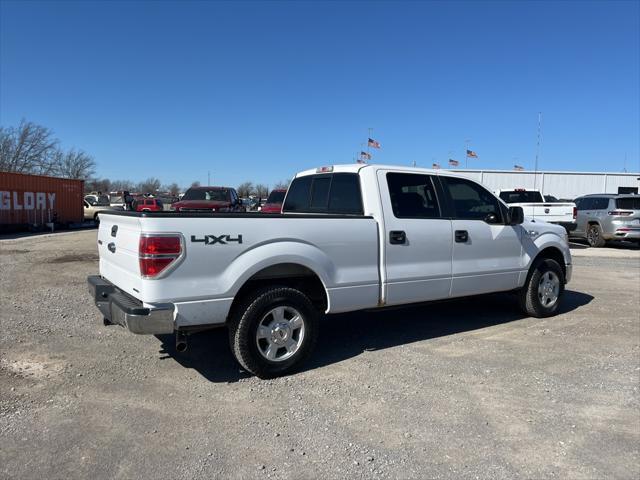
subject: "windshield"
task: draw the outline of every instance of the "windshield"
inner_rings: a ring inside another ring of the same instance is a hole
[[[500,199],[509,204],[514,203],[539,203],[543,202],[542,195],[537,191],[502,191],[499,195]]]
[[[269,195],[267,199],[266,203],[282,203],[284,199],[286,191],[272,191]]]
[[[228,201],[228,190],[224,189],[206,190],[208,189],[189,189],[185,194],[181,200],[189,200],[212,201]]]

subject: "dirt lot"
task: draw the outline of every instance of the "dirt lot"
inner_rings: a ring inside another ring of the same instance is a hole
[[[231,357],[224,329],[194,336],[188,354],[176,354],[172,337],[135,336],[118,327],[105,327],[85,288],[85,277],[98,271],[94,231],[0,241],[0,478],[405,478],[636,478],[640,477],[640,250],[607,250],[576,249],[574,276],[559,316],[544,321],[521,316],[509,294],[442,303],[425,308],[326,317],[315,355],[302,373],[266,382],[243,374]]]

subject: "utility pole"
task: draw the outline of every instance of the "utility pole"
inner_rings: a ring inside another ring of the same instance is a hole
[[[537,138],[536,153],[535,157],[534,176],[534,189],[536,189],[537,185],[537,173],[538,169],[539,151],[540,147],[541,127],[541,112],[538,112],[538,119]]]
[[[208,179],[207,182],[207,186],[210,186],[211,185],[210,178],[210,171],[208,171],[207,175]]]

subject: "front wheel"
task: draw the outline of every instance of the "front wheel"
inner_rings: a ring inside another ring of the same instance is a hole
[[[554,259],[541,259],[535,263],[528,276],[527,281],[519,293],[519,302],[522,309],[529,316],[540,318],[552,316],[556,313],[564,292],[565,279],[563,271],[560,265]]]
[[[318,313],[307,296],[298,290],[281,286],[274,286],[258,290],[250,294],[238,308],[234,309],[229,324],[229,333],[230,345],[236,359],[245,369],[261,378],[269,378],[289,373],[310,356],[317,340],[319,325]]]

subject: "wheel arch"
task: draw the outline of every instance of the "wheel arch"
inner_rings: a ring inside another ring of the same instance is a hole
[[[564,255],[562,251],[558,247],[554,246],[547,246],[538,253],[534,258],[531,263],[529,268],[528,277],[530,276],[535,266],[540,260],[545,259],[551,259],[556,261],[560,266],[562,270],[565,282],[566,284],[567,267]]]
[[[234,308],[241,304],[244,299],[251,292],[270,285],[276,285],[290,287],[300,291],[306,295],[314,306],[320,312],[325,312],[329,310],[330,301],[328,291],[325,284],[319,275],[312,269],[308,266],[295,262],[282,262],[272,264],[257,271],[244,281],[237,291],[229,311],[233,312]]]

